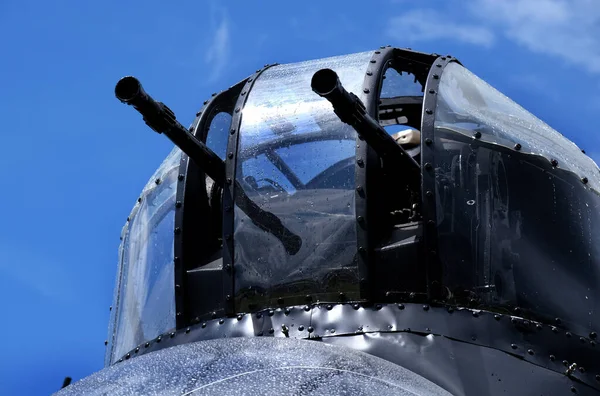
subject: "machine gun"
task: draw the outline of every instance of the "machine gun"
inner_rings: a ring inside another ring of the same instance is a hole
[[[185,153],[220,187],[224,187],[225,175],[225,163],[209,148],[178,122],[172,110],[163,103],[155,101],[143,88],[139,80],[131,76],[126,76],[119,80],[115,88],[115,95],[121,102],[132,106],[142,115],[145,122],[151,129],[160,134],[164,134]],[[252,221],[259,228],[272,234],[280,240],[288,254],[295,255],[300,249],[302,242],[301,238],[286,228],[277,216],[261,208],[247,196],[239,184],[235,180],[236,196],[236,204]]]

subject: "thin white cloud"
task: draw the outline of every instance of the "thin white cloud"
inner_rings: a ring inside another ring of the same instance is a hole
[[[415,42],[445,39],[481,46],[492,46],[496,37],[501,36],[535,53],[545,54],[582,68],[591,73],[600,73],[600,2],[596,0],[473,0],[469,2],[462,0],[450,0],[443,3],[445,8],[440,11],[417,8],[391,18],[388,27],[388,34],[400,41],[407,40]]]
[[[217,81],[221,76],[229,59],[230,53],[230,36],[229,19],[223,9],[219,11],[220,17],[212,34],[211,43],[206,51],[204,59],[209,68],[210,72],[208,82],[212,83]]]
[[[495,38],[493,32],[484,26],[474,23],[470,23],[462,21],[451,21],[448,17],[433,10],[425,9],[416,9],[401,14],[390,19],[387,29],[387,35],[401,42],[408,42],[413,43],[427,41],[444,39],[451,40],[456,40],[470,44],[486,47],[490,47],[494,42]]]
[[[571,64],[579,66],[592,73],[600,73],[600,3],[596,0],[479,0],[475,3],[471,3],[470,10],[473,15],[492,24],[498,29],[509,39],[534,52],[546,54],[560,58]]]

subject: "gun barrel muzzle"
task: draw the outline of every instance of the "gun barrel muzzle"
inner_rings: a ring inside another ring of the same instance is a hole
[[[121,102],[125,103],[129,103],[135,99],[139,94],[144,92],[141,84],[139,80],[132,76],[127,76],[120,79],[117,83],[115,87],[115,95]]]

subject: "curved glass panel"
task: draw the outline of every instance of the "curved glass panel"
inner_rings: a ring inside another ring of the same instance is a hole
[[[219,112],[212,118],[208,131],[206,141],[207,147],[214,151],[222,160],[225,160],[230,127],[232,118],[231,114],[224,112]]]
[[[181,151],[176,147],[168,156],[150,179],[140,196],[141,200],[136,204],[122,233],[123,241],[119,250],[119,277],[113,301],[113,317],[109,337],[111,343],[104,364],[111,364],[141,342],[152,339],[175,327],[174,273],[173,262],[174,234],[174,214],[177,180]]]
[[[597,165],[572,142],[462,66],[456,63],[449,63],[444,70],[439,89],[439,106],[443,106],[436,116],[436,125],[450,127],[457,132],[470,136],[475,132],[481,132],[481,140],[511,148],[520,143],[522,152],[539,155],[549,160],[554,159],[558,161],[558,167],[572,171],[581,178],[587,176],[591,187],[598,191],[600,187],[600,173]]]
[[[434,149],[435,154],[438,249],[444,270],[444,282],[450,299],[469,301],[479,306],[511,313],[519,306],[523,315],[539,319],[547,323],[561,323],[582,336],[600,328],[600,316],[597,311],[600,298],[600,198],[597,192],[580,181],[579,172],[596,166],[569,141],[458,65],[450,64],[442,75],[436,112]],[[548,160],[548,156],[562,160],[565,167],[553,167]],[[516,141],[529,148],[526,153],[511,149]],[[471,131],[479,131],[486,139],[473,139]]]
[[[347,91],[361,93],[365,74],[372,52],[271,67],[257,79],[243,111],[236,178],[243,192],[236,191],[236,203],[242,193],[264,210],[277,216],[288,230],[300,237],[303,245],[295,255],[286,250],[280,236],[261,227],[236,205],[234,240],[235,289],[238,309],[245,310],[252,306],[271,303],[278,298],[344,292],[358,292],[358,281],[354,203],[356,133],[352,128],[342,123],[334,113],[330,103],[312,92],[310,85],[313,74],[323,68],[335,69]]]
[[[228,338],[184,344],[136,357],[100,371],[72,384],[58,392],[56,396],[83,395],[109,395],[113,396],[150,395],[196,396],[201,395],[256,395],[335,396],[350,395],[355,396],[450,396],[450,393],[426,378],[412,371],[383,359],[352,349],[312,341],[266,337],[250,338]]]

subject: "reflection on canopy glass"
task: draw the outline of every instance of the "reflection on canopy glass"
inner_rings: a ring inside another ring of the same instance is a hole
[[[155,173],[146,186],[124,229],[122,246],[120,250],[119,277],[114,297],[113,308],[114,313],[110,327],[112,334],[105,362],[111,363],[142,342],[154,338],[175,326],[174,278],[173,265],[173,239],[175,196],[181,151],[175,148]]]
[[[354,204],[356,133],[352,128],[340,122],[328,101],[311,92],[310,83],[313,73],[325,67],[336,71],[348,91],[359,92],[372,52],[331,58],[269,68],[257,79],[243,111],[236,178],[249,198],[264,209],[278,216],[283,224],[302,238],[302,247],[297,254],[289,255],[275,236],[261,230],[237,207],[235,213],[234,255],[236,296],[242,310],[250,304],[265,304],[272,300],[272,296],[303,296],[307,294],[349,292],[358,290]]]
[[[438,249],[444,270],[444,282],[449,300],[467,301],[509,313],[517,306],[530,317],[549,323],[557,316],[574,331],[584,335],[600,326],[600,317],[595,309],[600,296],[597,280],[600,276],[600,269],[596,264],[600,258],[600,233],[594,226],[599,223],[600,196],[580,179],[580,171],[590,175],[590,184],[598,185],[598,169],[592,161],[561,135],[459,65],[450,63],[442,75],[436,112],[434,149],[435,153]],[[559,167],[551,165],[550,158],[559,158]],[[481,139],[472,138],[473,131],[481,133]],[[513,149],[516,143],[523,145],[521,151]]]

